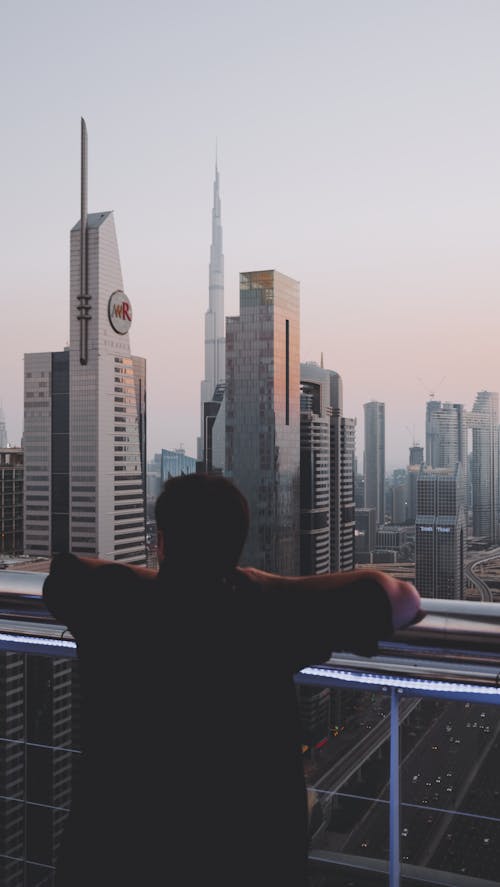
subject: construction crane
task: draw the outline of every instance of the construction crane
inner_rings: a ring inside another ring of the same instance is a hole
[[[424,388],[428,396],[433,401],[440,387],[446,378],[446,376],[443,376],[437,385],[430,389],[428,385],[426,385],[422,378],[418,377],[418,381],[420,381]]]

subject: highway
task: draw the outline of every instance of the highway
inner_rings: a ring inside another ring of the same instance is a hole
[[[401,728],[402,761],[401,771],[400,852],[402,862],[487,878],[496,878],[500,867],[500,774],[497,767],[500,726],[499,708],[478,703],[428,701],[419,722],[418,707],[407,717]],[[378,859],[389,859],[389,793],[387,752],[378,761],[373,757],[371,770],[379,775],[378,789],[355,774],[343,786],[344,797],[335,799],[329,826],[315,846],[339,852]],[[336,783],[336,775],[333,767],[317,784],[317,788]],[[366,747],[359,749],[360,742],[356,747],[365,761]],[[355,755],[349,761],[349,770],[354,771]],[[377,729],[374,746],[380,737]]]
[[[478,552],[467,556],[464,567],[464,571],[467,578],[479,591],[481,596],[481,600],[486,601],[492,601],[493,598],[491,590],[486,582],[475,573],[475,567],[483,563],[500,558],[500,547],[484,552]]]

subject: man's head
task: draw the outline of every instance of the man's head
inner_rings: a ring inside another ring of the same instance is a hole
[[[249,523],[249,509],[245,497],[231,481],[221,476],[204,474],[190,474],[168,479],[156,502],[155,515],[157,525],[159,558],[179,568],[197,572],[206,572],[213,576],[227,575],[237,565],[247,535]]]

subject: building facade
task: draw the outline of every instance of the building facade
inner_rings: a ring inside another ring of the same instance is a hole
[[[471,461],[472,477],[472,526],[474,536],[483,538],[494,545],[498,540],[499,477],[498,464],[499,435],[498,430],[498,392],[481,391],[477,395],[469,419],[472,430],[472,457]]]
[[[26,549],[28,553],[49,555],[70,549],[73,553],[141,564],[145,562],[146,428],[146,379],[145,360],[131,355],[129,336],[133,307],[124,292],[114,221],[112,212],[87,214],[86,160],[87,152],[86,129],[82,120],[82,210],[80,219],[71,231],[70,278],[70,346],[62,352],[25,355],[25,424],[24,428],[26,493],[25,497]]]
[[[235,481],[248,500],[251,518],[249,534],[242,556],[242,563],[290,575],[299,575],[300,452],[299,283],[273,269],[240,274],[240,316],[226,319],[226,475]]]
[[[364,498],[364,507],[374,507],[376,512],[376,520],[378,524],[383,524],[385,519],[385,404],[377,401],[372,401],[364,404],[364,475],[365,479]]]
[[[23,534],[23,518],[24,456],[22,448],[7,447],[0,449],[0,558],[6,554],[20,554],[24,551]]]
[[[421,465],[417,483],[416,547],[416,585],[421,595],[427,597],[460,600],[464,595],[464,561],[466,541],[465,488],[462,464],[458,461],[454,468],[438,468],[434,469]]]
[[[224,265],[219,174],[216,162],[213,197],[212,220],[212,238],[210,250],[209,275],[209,306],[205,315],[205,337],[204,341],[205,375],[201,385],[201,428],[197,446],[198,470],[223,473],[225,457],[224,435],[225,431],[225,416],[224,403],[225,381],[224,290]]]

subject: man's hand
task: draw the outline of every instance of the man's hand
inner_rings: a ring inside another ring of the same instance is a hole
[[[374,579],[385,591],[391,605],[393,626],[394,630],[405,627],[413,622],[419,613],[421,604],[420,596],[414,585],[407,581],[400,580],[388,574],[381,571],[370,571],[369,576]]]

